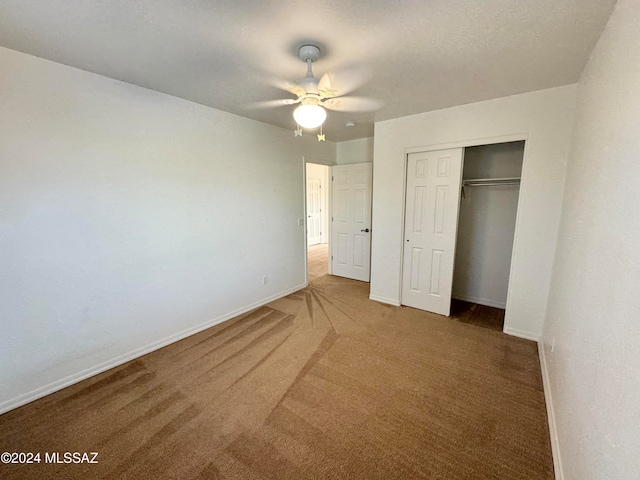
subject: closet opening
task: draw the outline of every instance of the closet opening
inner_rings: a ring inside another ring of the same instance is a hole
[[[501,331],[503,330],[514,238],[525,141],[465,147],[462,177],[462,189],[460,199],[451,302],[451,315],[461,321]]]

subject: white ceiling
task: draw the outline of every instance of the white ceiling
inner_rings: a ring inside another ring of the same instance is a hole
[[[314,0],[0,0],[0,45],[292,130],[292,105],[266,110],[246,109],[248,103],[292,96],[269,85],[264,79],[275,77],[293,81],[304,76],[306,67],[296,56],[298,46],[312,42],[321,47],[324,56],[313,66],[317,77],[328,70],[353,65],[369,68],[374,77],[352,94],[379,98],[386,104],[378,112],[354,114],[330,112],[324,129],[328,140],[341,141],[373,135],[373,122],[467,103],[568,84],[576,82],[615,4],[615,0]],[[348,119],[357,122],[355,128],[343,126]]]

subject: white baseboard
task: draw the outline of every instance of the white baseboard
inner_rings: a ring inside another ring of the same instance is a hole
[[[531,332],[505,327],[503,331],[506,334],[533,341],[538,342],[540,339],[540,335]]]
[[[538,341],[538,347],[541,369],[546,407],[549,427],[555,476],[556,480],[564,480],[558,439],[555,413],[552,398],[549,376],[546,359],[546,355],[544,345],[541,341]]]
[[[302,289],[306,287],[306,281],[304,283],[230,312],[210,320],[134,350],[125,354],[119,355],[111,359],[55,381],[26,393],[0,403],[0,415],[43,397],[93,376],[152,352],[170,344],[195,334],[257,308]]]
[[[481,305],[497,308],[504,309],[506,308],[506,303],[502,302],[498,302],[488,299],[477,297],[456,294],[452,294],[452,298]]]
[[[387,298],[374,295],[370,295],[368,299],[382,303],[389,304],[395,306],[399,306],[401,305],[399,301],[394,299],[389,299]]]

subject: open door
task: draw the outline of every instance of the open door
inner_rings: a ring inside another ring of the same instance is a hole
[[[407,162],[407,173],[403,265],[402,295],[401,304],[448,316],[450,312],[459,207],[463,156],[464,148],[451,149],[408,154]]]
[[[332,229],[331,256],[332,274],[366,282],[370,282],[371,221],[372,163],[360,163],[362,164],[341,165],[332,167]]]

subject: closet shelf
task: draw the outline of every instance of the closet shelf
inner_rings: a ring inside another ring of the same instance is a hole
[[[509,177],[505,178],[493,178],[471,179],[463,179],[462,184],[463,187],[488,186],[518,185],[520,184],[520,177]]]

